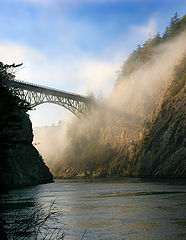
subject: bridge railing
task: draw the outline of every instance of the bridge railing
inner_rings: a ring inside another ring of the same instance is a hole
[[[67,91],[58,90],[58,89],[50,87],[48,87],[41,85],[37,84],[24,81],[22,81],[17,79],[12,81],[15,82],[26,84],[29,85],[34,86],[48,90],[56,91],[57,92],[64,93],[77,96],[80,97],[89,98],[89,97],[81,95]]]
[[[17,88],[21,88],[25,90],[37,92],[39,92],[43,93],[57,96],[62,97],[68,98],[71,99],[88,103],[91,103],[92,101],[91,97],[88,97],[80,95],[65,91],[62,91],[57,89],[44,86],[36,84],[23,81],[17,79],[15,80],[6,80],[6,81],[9,85],[9,86]]]

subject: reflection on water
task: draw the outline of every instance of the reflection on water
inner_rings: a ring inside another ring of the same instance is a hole
[[[186,180],[155,180],[126,179],[118,181],[56,181],[56,183],[46,184],[28,188],[10,191],[9,198],[14,200],[21,194],[24,199],[34,196],[34,200],[39,204],[48,204],[51,200],[56,199],[56,202],[63,212],[62,220],[65,224],[65,231],[69,234],[64,238],[67,240],[79,240],[87,228],[86,234],[83,239],[91,240],[95,239],[104,240],[114,239],[133,240],[137,239],[144,240],[181,240],[186,239]]]

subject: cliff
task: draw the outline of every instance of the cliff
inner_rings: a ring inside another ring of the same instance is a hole
[[[161,37],[159,33],[152,38],[148,39],[142,46],[138,45],[137,49],[133,51],[123,65],[117,79],[112,93],[108,99],[98,99],[97,103],[98,107],[93,114],[84,119],[76,120],[68,125],[65,135],[59,148],[54,152],[50,151],[48,162],[51,162],[51,169],[55,177],[62,177],[66,178],[77,177],[123,177],[127,176],[131,177],[186,177],[186,169],[185,128],[186,124],[185,117],[185,98],[186,57],[184,57],[186,53],[186,15],[179,19],[176,13]],[[56,135],[52,137],[48,134],[47,142],[58,142],[58,135],[64,131],[62,126],[55,126]],[[43,149],[48,149],[42,139],[37,138],[37,142],[42,142]]]
[[[97,118],[102,120],[98,125],[95,120],[76,124],[76,130],[72,135],[68,135],[70,143],[61,156],[62,161],[59,160],[57,164],[53,166],[52,170],[55,176],[68,178],[75,177],[157,177],[161,178],[186,177],[186,140],[185,136],[186,122],[186,67],[186,58],[185,56],[176,67],[172,76],[172,80],[164,90],[164,94],[157,101],[159,104],[151,110],[151,113],[143,124],[136,124],[132,122],[128,123],[125,119],[109,113],[103,113]],[[72,125],[70,130],[73,132]]]
[[[12,188],[38,184],[42,183],[53,182],[53,177],[48,168],[43,161],[42,158],[36,149],[32,144],[33,136],[32,129],[32,125],[28,115],[25,110],[21,105],[18,98],[12,95],[13,94],[0,83],[0,183],[1,187],[8,188]],[[3,77],[1,73],[1,81]]]
[[[185,87],[186,79],[186,55],[180,64],[176,67],[172,81],[163,99],[163,102],[160,107],[155,111],[153,116],[145,133],[143,138],[139,144],[137,153],[135,157],[135,166],[132,172],[133,175],[143,177],[186,177],[186,140],[185,136],[186,122],[186,85]]]

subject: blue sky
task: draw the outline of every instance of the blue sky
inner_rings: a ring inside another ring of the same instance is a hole
[[[186,0],[74,0],[0,0],[0,60],[6,63],[10,63],[14,62],[18,63],[23,62],[25,67],[18,73],[17,78],[27,81],[57,88],[68,91],[73,91],[84,94],[91,92],[97,95],[103,95],[107,96],[111,91],[116,77],[116,72],[128,55],[138,44],[142,44],[147,40],[149,36],[155,34],[158,30],[161,34],[176,11],[181,16],[183,16],[186,8]],[[66,111],[60,107],[47,104],[39,106],[37,111],[30,113],[34,125],[50,124],[64,118],[68,115]],[[46,118],[47,113],[50,108],[51,115]]]

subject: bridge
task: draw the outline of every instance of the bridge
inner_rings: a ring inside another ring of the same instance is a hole
[[[44,103],[53,103],[61,106],[67,109],[73,113],[75,115],[80,118],[80,116],[84,115],[89,111],[92,109],[92,104],[93,102],[91,97],[87,97],[80,95],[64,91],[61,91],[53,88],[49,88],[44,86],[39,85],[21,81],[17,80],[7,80],[3,83],[13,92],[13,94],[17,96],[21,99],[26,101],[30,106],[32,108]]]

